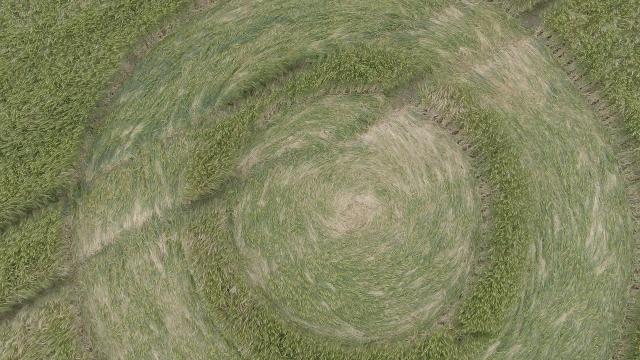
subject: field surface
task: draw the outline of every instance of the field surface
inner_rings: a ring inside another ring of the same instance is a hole
[[[5,2],[0,9],[0,359],[630,359],[640,355],[637,257],[638,110],[640,4],[633,0],[616,5],[593,1],[340,1],[116,1]]]

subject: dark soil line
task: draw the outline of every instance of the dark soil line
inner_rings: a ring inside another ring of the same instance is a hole
[[[12,226],[16,226],[27,219],[39,210],[44,208],[57,202],[64,193],[67,188],[67,185],[62,185],[56,188],[51,188],[48,192],[39,194],[38,199],[25,205],[21,205],[20,207],[13,216],[6,218],[0,219],[0,235],[1,235]]]
[[[7,310],[0,314],[0,323],[6,322],[10,321],[17,316],[20,311],[27,306],[33,304],[37,302],[42,298],[54,293],[59,289],[65,286],[69,281],[69,277],[64,277],[56,280],[47,287],[40,290],[32,296],[20,302],[13,305]]]
[[[521,22],[524,27],[535,30],[542,26],[543,22],[543,13],[550,8],[550,7],[559,0],[543,0],[535,5],[531,10],[525,11],[517,16]]]

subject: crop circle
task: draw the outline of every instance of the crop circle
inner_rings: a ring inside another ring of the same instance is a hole
[[[538,6],[520,17],[530,22],[545,7],[550,17],[534,35],[496,5],[521,3],[517,9],[533,6],[532,1],[245,1],[198,1],[200,9],[160,24],[172,6],[138,6],[129,0],[111,8],[89,0],[81,6],[7,7],[9,76],[29,70],[25,81],[8,82],[6,141],[5,209],[0,209],[0,272],[6,275],[0,291],[2,357],[19,358],[304,359],[331,360],[442,359],[623,359],[638,347],[638,199],[637,131],[627,62],[613,61],[623,48],[606,45],[622,27],[596,29],[600,23],[601,14],[628,25],[632,10],[585,0]],[[144,33],[140,23],[162,25],[127,61],[121,75],[114,69],[127,46]],[[586,81],[596,67],[606,79]],[[39,40],[18,50],[21,40]],[[114,75],[115,84],[107,89],[106,80]],[[586,42],[595,46],[577,53]]]
[[[284,114],[265,136],[269,140],[250,151],[245,163],[252,163],[249,178],[241,188],[234,211],[235,241],[247,264],[248,279],[268,296],[284,317],[321,334],[359,340],[368,340],[393,336],[418,326],[429,326],[445,318],[462,291],[474,258],[473,245],[482,221],[476,182],[468,157],[447,132],[411,108],[388,110],[372,123],[351,136],[344,135],[357,118],[371,111],[361,105],[375,98],[327,97],[311,105],[307,104],[304,112]]]

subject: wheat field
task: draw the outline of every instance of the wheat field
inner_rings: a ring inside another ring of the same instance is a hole
[[[638,111],[640,5],[637,0],[609,1],[438,0],[340,1],[240,0],[186,1],[8,1],[0,5],[0,359],[640,359],[638,290]]]

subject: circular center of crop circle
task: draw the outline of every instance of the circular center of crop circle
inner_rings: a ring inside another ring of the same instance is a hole
[[[448,133],[410,109],[388,111],[377,115],[366,104],[369,98],[336,97],[328,104],[326,99],[306,108],[304,112],[282,115],[266,133],[263,141],[248,154],[243,163],[247,177],[238,195],[234,211],[234,233],[239,250],[246,262],[246,271],[251,284],[261,290],[283,317],[319,334],[350,339],[369,340],[397,335],[411,329],[427,329],[435,323],[446,319],[460,296],[473,263],[473,245],[482,221],[476,182],[465,154]]]

